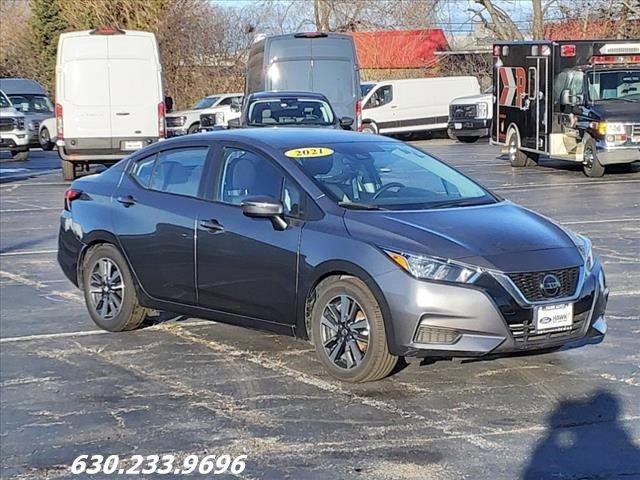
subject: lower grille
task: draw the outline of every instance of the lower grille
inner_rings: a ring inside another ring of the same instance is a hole
[[[559,270],[538,272],[516,273],[507,274],[522,294],[528,301],[535,301],[548,300],[552,298],[562,298],[572,296],[576,290],[580,269],[579,267]],[[547,275],[553,275],[558,279],[560,286],[556,294],[551,296],[544,295],[541,285]]]
[[[550,332],[536,333],[534,325],[529,322],[514,324],[509,324],[509,328],[516,344],[523,346],[527,346],[551,342],[557,339],[564,339],[572,337],[579,334],[582,330],[590,310],[587,311],[574,315],[572,325],[562,330],[558,330]]]

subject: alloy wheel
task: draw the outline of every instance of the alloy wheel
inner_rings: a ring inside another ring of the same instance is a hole
[[[588,170],[592,170],[594,165],[594,154],[590,146],[587,146],[584,151],[583,157],[585,165]]]
[[[515,136],[512,136],[509,142],[508,148],[508,152],[509,158],[512,163],[514,163],[516,159],[517,150],[517,145],[515,140]]]
[[[323,310],[321,321],[321,339],[326,355],[333,364],[342,369],[350,369],[359,366],[363,361],[369,345],[370,328],[368,318],[359,303],[349,295],[339,295],[330,300]]]
[[[124,296],[124,284],[122,275],[117,265],[110,258],[100,258],[94,265],[92,269],[89,284],[91,301],[96,312],[100,317],[106,320],[111,319],[117,316],[121,309]]]

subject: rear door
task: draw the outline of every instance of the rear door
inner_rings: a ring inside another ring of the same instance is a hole
[[[138,137],[158,137],[158,105],[162,100],[162,96],[156,43],[152,36],[143,36],[132,34],[107,36],[109,53],[109,91],[111,103],[111,117],[113,144],[112,148],[121,149],[123,140]]]
[[[66,138],[101,138],[105,139],[111,136],[111,118],[108,57],[108,42],[105,36],[73,36],[65,38],[61,46],[59,63],[57,96],[56,101],[63,106],[64,131]]]

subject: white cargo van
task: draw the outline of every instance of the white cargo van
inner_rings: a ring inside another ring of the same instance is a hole
[[[474,95],[480,93],[480,88],[477,78],[472,76],[450,77],[425,78],[381,81],[372,88],[363,99],[362,120],[362,131],[370,133],[387,133],[391,134],[433,130],[447,130],[450,102],[455,98],[463,96]]]
[[[56,76],[56,99],[55,112],[57,123],[57,148],[62,161],[64,179],[74,179],[78,168],[88,168],[88,163],[112,163],[132,152],[165,137],[165,108],[163,99],[162,73],[157,42],[153,33],[138,31],[129,31],[112,28],[103,28],[95,30],[65,33],[60,36],[57,55]]]

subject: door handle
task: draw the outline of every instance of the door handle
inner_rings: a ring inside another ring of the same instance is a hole
[[[136,204],[134,197],[130,195],[125,195],[127,196],[121,196],[117,197],[117,201],[127,208]]]
[[[116,115],[119,116],[125,116],[130,115],[130,112],[116,112]]]
[[[390,109],[395,109],[399,107],[396,105],[392,105],[391,107],[390,105]]]
[[[208,230],[213,233],[220,233],[224,232],[224,227],[216,220],[214,219],[210,219],[212,220],[204,220],[200,222],[200,226],[205,229]]]

